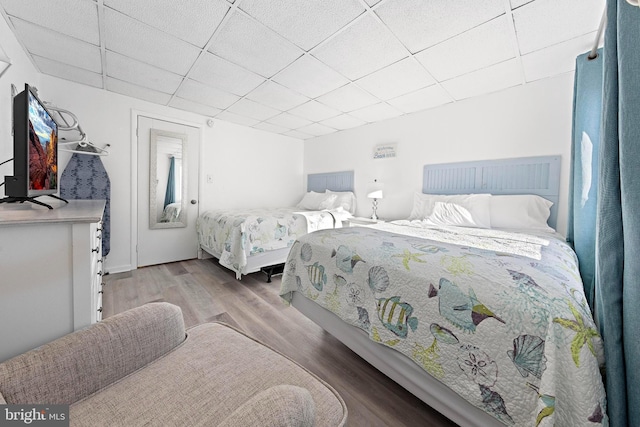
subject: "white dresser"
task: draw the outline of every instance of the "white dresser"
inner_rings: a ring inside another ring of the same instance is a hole
[[[28,350],[101,320],[103,262],[102,257],[101,222],[105,204],[105,200],[70,200],[69,204],[51,199],[46,201],[55,207],[51,210],[30,203],[16,204],[0,204],[0,362]]]

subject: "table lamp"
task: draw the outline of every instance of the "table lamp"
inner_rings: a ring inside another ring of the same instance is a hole
[[[378,219],[376,212],[377,210],[378,199],[383,199],[383,189],[384,185],[374,180],[374,184],[368,189],[367,194],[367,198],[373,199],[373,202],[371,219],[376,220]]]

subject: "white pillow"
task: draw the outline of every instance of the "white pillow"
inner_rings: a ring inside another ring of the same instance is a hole
[[[537,195],[493,195],[490,200],[491,224],[493,228],[520,229],[528,229],[538,231],[554,232],[555,230],[548,226],[547,222],[550,215],[550,209],[553,204],[552,202]]]
[[[354,193],[349,191],[347,192],[335,192],[330,190],[326,190],[324,194],[333,194],[337,197],[332,207],[332,208],[336,208],[341,207],[345,210],[352,214],[355,214],[356,206],[356,199]]]
[[[490,201],[491,195],[487,194],[439,195],[416,193],[414,195],[414,204],[408,220],[417,220],[428,219],[433,212],[436,202],[450,203],[459,205],[469,211],[476,227],[483,228],[489,228],[492,226],[490,212]]]
[[[335,194],[318,193],[311,191],[305,194],[300,202],[295,207],[308,210],[317,210],[330,209],[334,203],[337,198]]]
[[[435,202],[435,205],[431,215],[425,220],[425,224],[437,226],[449,226],[472,227],[480,227],[475,221],[470,211],[464,207],[458,204],[442,202]]]

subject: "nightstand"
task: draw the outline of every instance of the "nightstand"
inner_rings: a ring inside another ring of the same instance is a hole
[[[352,217],[345,221],[344,220],[345,226],[346,226],[352,227],[350,226],[365,225],[371,225],[379,223],[384,222],[383,220],[379,219],[375,220],[370,218],[362,217]]]

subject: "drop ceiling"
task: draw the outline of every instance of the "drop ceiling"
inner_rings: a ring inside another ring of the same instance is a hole
[[[189,0],[0,0],[1,13],[37,69],[42,73],[156,103],[292,137],[306,139],[391,118],[573,71],[576,56],[592,48],[606,0]]]

